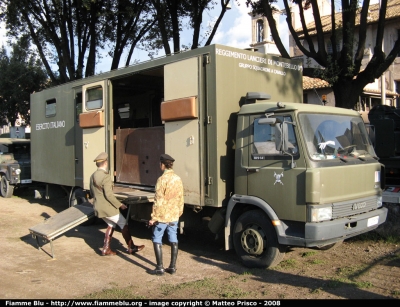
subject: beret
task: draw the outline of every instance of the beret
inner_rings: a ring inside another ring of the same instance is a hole
[[[173,162],[176,160],[174,159],[169,155],[167,154],[161,154],[160,159],[160,161],[166,161],[168,160]]]
[[[99,154],[94,160],[94,162],[99,162],[104,161],[108,159],[108,157],[107,153],[103,152]]]

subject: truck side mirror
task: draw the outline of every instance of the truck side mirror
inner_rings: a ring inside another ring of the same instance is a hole
[[[282,128],[283,124],[281,123],[279,123],[275,125],[275,142],[276,150],[278,151],[282,151],[282,144],[284,140],[283,137],[283,133]]]
[[[281,130],[282,128],[282,149],[280,149],[284,152],[288,152],[288,143],[289,145],[288,136],[288,124],[285,122],[284,122],[280,125],[282,125]]]

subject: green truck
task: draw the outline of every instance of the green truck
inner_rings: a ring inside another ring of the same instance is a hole
[[[354,111],[345,109],[303,104],[302,77],[302,62],[219,45],[212,45],[112,71],[44,90],[31,95],[31,139],[32,179],[39,182],[61,185],[69,190],[70,206],[90,199],[89,178],[96,169],[93,159],[103,150],[109,154],[111,173],[114,179],[114,193],[120,200],[129,205],[130,218],[136,220],[149,219],[156,180],[160,176],[159,157],[164,151],[175,158],[174,169],[184,182],[185,210],[179,222],[180,231],[185,227],[198,227],[206,223],[210,231],[224,238],[226,250],[234,249],[246,267],[272,267],[281,261],[288,246],[328,248],[346,239],[374,229],[386,221],[387,209],[382,207],[383,167],[378,161],[360,115]]]

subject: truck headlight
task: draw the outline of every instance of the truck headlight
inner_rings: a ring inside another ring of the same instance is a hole
[[[377,201],[377,208],[378,208],[382,207],[383,203],[382,196],[378,196]]]
[[[310,218],[308,219],[312,222],[319,222],[329,220],[333,219],[332,218],[332,208],[331,206],[327,207],[315,206],[310,206],[309,215]]]

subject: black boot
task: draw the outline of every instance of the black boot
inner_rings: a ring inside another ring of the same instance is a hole
[[[153,272],[153,274],[158,275],[163,275],[165,270],[164,269],[163,264],[162,245],[162,244],[153,242],[154,249],[155,253],[156,259],[157,264],[155,269]]]
[[[169,267],[165,269],[165,271],[171,274],[175,274],[176,272],[176,263],[178,251],[178,244],[177,242],[175,243],[170,243],[171,247],[171,261]]]

